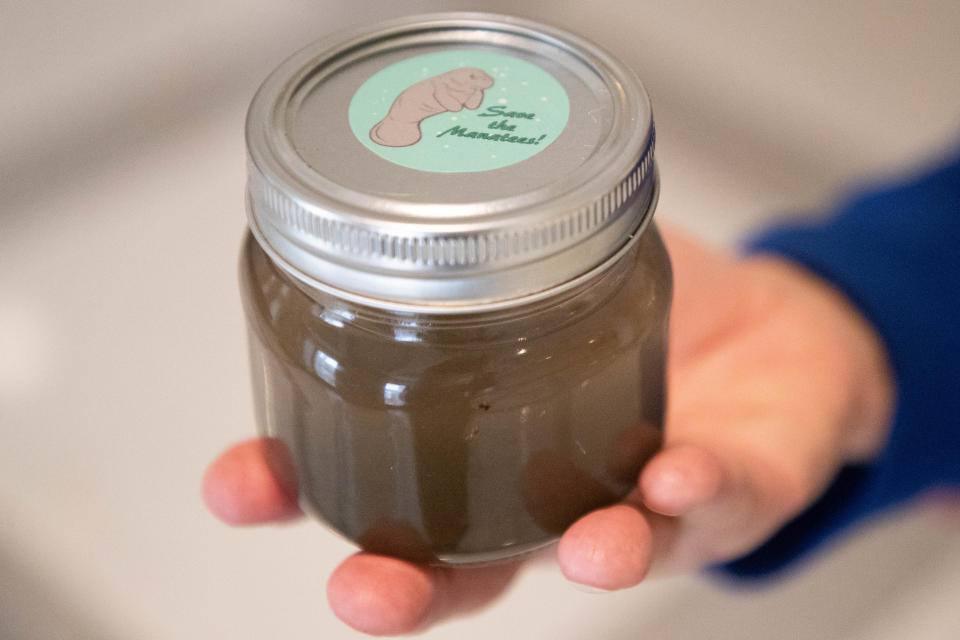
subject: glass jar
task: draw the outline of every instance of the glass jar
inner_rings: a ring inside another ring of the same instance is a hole
[[[658,192],[649,101],[635,76],[595,46],[565,32],[514,18],[481,14],[444,14],[392,22],[311,46],[284,63],[261,87],[248,114],[250,232],[241,255],[241,284],[248,324],[257,420],[262,434],[285,442],[303,508],[366,550],[449,565],[487,563],[523,554],[547,544],[586,511],[618,501],[635,485],[639,471],[660,445],[665,401],[664,372],[671,280],[669,258],[651,218]]]

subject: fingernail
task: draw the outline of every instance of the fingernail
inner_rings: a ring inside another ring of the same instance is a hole
[[[573,587],[579,591],[590,594],[603,594],[610,593],[610,590],[604,589],[597,587],[574,582],[569,582]]]

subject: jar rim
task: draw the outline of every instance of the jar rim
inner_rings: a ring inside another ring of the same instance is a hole
[[[635,230],[626,236],[624,243],[611,255],[588,271],[556,285],[527,295],[504,299],[447,301],[427,303],[402,301],[366,296],[309,277],[288,263],[267,244],[263,240],[255,226],[251,225],[250,232],[269,259],[307,293],[319,292],[350,303],[390,312],[414,315],[461,315],[502,311],[533,304],[556,297],[582,286],[600,277],[607,272],[631,251],[653,221],[651,216],[645,216]],[[659,179],[655,172],[652,199],[648,209],[654,210],[659,197]]]

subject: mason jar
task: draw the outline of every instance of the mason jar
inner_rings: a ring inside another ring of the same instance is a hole
[[[241,257],[241,285],[248,325],[257,421],[262,435],[284,442],[290,468],[275,471],[296,474],[302,508],[365,549],[420,561],[452,565],[490,563],[548,545],[582,514],[621,499],[635,486],[640,469],[660,446],[665,404],[665,363],[671,287],[670,262],[652,218],[658,193],[651,104],[635,74],[595,45],[555,28],[508,16],[459,12],[403,19],[317,43],[294,55],[269,76],[254,98],[247,119],[249,228]]]

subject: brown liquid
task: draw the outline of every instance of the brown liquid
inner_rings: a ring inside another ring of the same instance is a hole
[[[354,305],[320,292],[305,293],[267,257],[251,236],[246,241],[241,261],[242,286],[248,319],[258,419],[262,432],[287,444],[299,483],[302,506],[367,550],[418,560],[458,564],[497,561],[546,545],[586,511],[617,501],[635,486],[639,470],[660,445],[664,408],[664,371],[667,313],[671,292],[669,264],[661,239],[652,225],[643,234],[635,248],[608,271],[573,291],[519,309],[457,316],[406,315]]]

